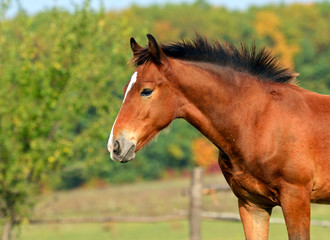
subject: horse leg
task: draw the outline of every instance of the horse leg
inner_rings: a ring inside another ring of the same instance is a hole
[[[289,237],[290,240],[310,240],[310,192],[303,187],[296,187],[292,186],[281,193],[281,205],[286,224]]]
[[[240,215],[243,225],[246,240],[266,240],[268,239],[269,227],[269,220],[271,215],[272,209],[272,207],[268,208],[264,208],[254,204],[250,202],[239,199],[238,201],[239,203],[239,211]]]

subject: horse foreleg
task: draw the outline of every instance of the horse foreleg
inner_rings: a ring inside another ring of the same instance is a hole
[[[269,220],[271,215],[272,209],[273,208],[264,208],[246,201],[239,199],[239,211],[240,215],[243,225],[246,240],[266,240],[268,239],[269,227]]]
[[[309,192],[306,188],[302,187],[293,187],[293,186],[281,192],[281,205],[286,224],[288,232],[289,238],[291,240],[310,240],[310,196]]]

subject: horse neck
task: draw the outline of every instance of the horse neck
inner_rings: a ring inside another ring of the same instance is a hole
[[[254,121],[257,116],[257,112],[264,108],[265,96],[264,90],[261,83],[256,78],[246,74],[237,72],[229,68],[213,66],[207,64],[201,67],[193,63],[181,63],[177,66],[178,68],[174,75],[176,77],[175,81],[183,96],[184,100],[180,110],[181,117],[185,119],[195,127],[218,147],[223,150],[232,149],[232,145],[236,144],[242,135],[241,130],[247,127],[246,124]]]

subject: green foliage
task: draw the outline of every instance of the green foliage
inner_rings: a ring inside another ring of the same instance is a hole
[[[60,187],[64,189],[70,189],[81,186],[87,179],[87,174],[85,166],[82,162],[76,162],[64,168],[61,172],[61,179],[62,179]]]

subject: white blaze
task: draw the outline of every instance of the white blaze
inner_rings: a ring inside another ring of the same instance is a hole
[[[137,72],[134,72],[134,73],[131,78],[126,91],[124,97],[123,101],[122,105],[123,104],[126,98],[129,91],[131,90],[137,79]],[[113,151],[112,147],[113,137],[113,130],[116,123],[117,117],[116,120],[115,120],[113,125],[111,131],[108,141],[108,146],[107,144],[109,152],[112,154],[112,149]]]
[[[123,104],[125,100],[128,93],[131,89],[135,83],[137,79],[137,72],[134,72],[134,74],[132,76],[128,86],[124,97],[123,102]]]

